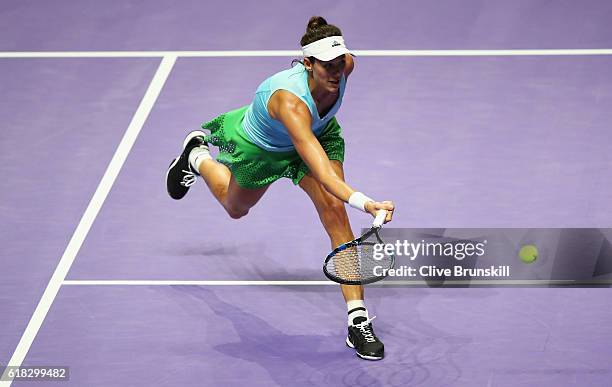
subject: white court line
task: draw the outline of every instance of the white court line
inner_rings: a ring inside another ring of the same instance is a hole
[[[200,286],[250,286],[254,285],[267,286],[303,286],[314,285],[318,286],[323,285],[338,285],[330,281],[303,281],[289,280],[285,281],[281,280],[272,281],[254,280],[65,280],[62,285],[111,286],[175,286],[179,285]]]
[[[236,51],[97,51],[17,52],[0,52],[0,58],[91,58],[146,57],[166,57],[170,56],[179,57],[301,57],[301,50],[250,50],[241,51]],[[466,50],[354,50],[353,53],[358,56],[380,56],[429,57],[501,56],[575,56],[598,55],[612,55],[612,49],[532,49]]]
[[[72,264],[121,169],[157,98],[176,61],[176,57],[170,56],[163,58],[121,141],[80,221],[53,274],[8,364],[10,366],[20,366],[25,358]],[[12,381],[1,381],[0,387],[7,387],[11,385]]]
[[[77,286],[306,286],[339,285],[331,281],[305,281],[289,280],[285,281],[281,280],[268,281],[262,280],[65,280],[62,285]],[[565,280],[449,280],[444,282],[444,285],[533,285],[539,286],[544,285],[612,285],[612,280],[597,280],[587,281]],[[408,281],[402,281],[384,280],[386,281],[373,284],[368,286],[421,286],[429,284],[425,281],[420,280]],[[438,281],[432,281],[431,284],[443,284]]]

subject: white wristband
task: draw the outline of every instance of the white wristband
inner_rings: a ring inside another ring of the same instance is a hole
[[[360,192],[354,192],[349,198],[348,202],[351,207],[358,209],[364,212],[366,212],[365,207],[366,202],[371,201],[375,201],[362,193]]]

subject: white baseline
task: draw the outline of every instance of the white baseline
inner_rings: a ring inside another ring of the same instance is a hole
[[[164,57],[168,56],[177,57],[302,57],[302,52],[298,50],[254,50],[216,51],[211,51],[58,51],[20,52],[0,52],[0,58],[117,58],[140,57]],[[357,56],[396,57],[454,57],[477,56],[579,56],[612,55],[612,49],[607,48],[599,49],[508,49],[476,50],[353,50],[352,52]]]
[[[328,286],[332,285],[339,286],[336,282],[325,280],[236,280],[65,280],[62,285],[69,286]],[[368,285],[372,287],[383,286],[422,286],[431,283],[436,283],[450,285],[512,285],[535,286],[558,285],[612,285],[612,280],[509,280],[472,280],[456,280],[436,281],[414,280],[405,281],[397,280],[387,280]]]

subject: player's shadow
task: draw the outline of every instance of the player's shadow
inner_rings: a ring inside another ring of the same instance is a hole
[[[251,274],[256,278],[260,280],[273,281],[316,281],[325,280],[326,278],[323,274],[322,269],[318,270],[314,268],[310,270],[301,268],[299,271],[291,272],[279,266],[270,260],[266,260],[263,256],[259,264],[251,268]]]
[[[173,254],[177,256],[194,256],[211,257],[213,258],[221,256],[227,257],[232,256],[236,256],[240,251],[238,247],[234,246],[214,246],[210,247],[198,245],[182,247],[178,250],[173,250]]]
[[[342,335],[322,335],[312,334],[296,335],[284,333],[259,317],[222,300],[212,290],[200,287],[182,286],[175,286],[174,288],[203,303],[213,311],[216,315],[225,319],[231,324],[241,341],[217,345],[212,348],[225,355],[255,363],[265,369],[273,380],[281,385],[310,385],[323,384],[330,377],[325,373],[334,368],[339,372],[347,372],[347,366],[355,362],[361,362],[355,356],[353,351],[345,347]],[[278,312],[279,326],[286,318],[305,318],[298,316],[282,316],[282,305],[276,305]],[[370,386],[383,386],[380,382],[370,377]]]

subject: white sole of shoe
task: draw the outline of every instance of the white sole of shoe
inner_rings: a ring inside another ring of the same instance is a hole
[[[207,135],[204,131],[200,130],[194,130],[187,135],[183,143],[183,148],[184,150],[190,140],[195,137],[198,136],[205,136]]]
[[[171,169],[175,166],[179,159],[178,157],[173,160],[173,161],[169,166],[167,169],[166,176],[166,182],[168,178],[168,175]]]
[[[354,350],[354,346],[349,339],[347,335],[346,341],[346,345],[350,348],[353,348]]]
[[[357,352],[356,351],[357,356],[363,359],[368,360],[374,361],[381,360],[384,358],[382,357],[375,357],[362,355]]]
[[[381,360],[385,357],[374,357],[372,356],[362,355],[357,352],[356,351],[356,355],[361,358],[366,360],[370,360],[374,361],[379,360]],[[351,342],[348,337],[347,337],[345,342],[348,347],[353,349],[355,348],[353,344]]]

